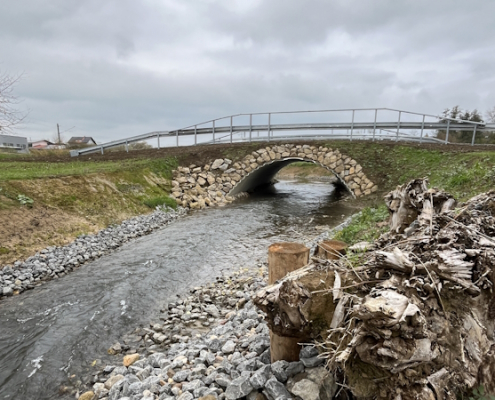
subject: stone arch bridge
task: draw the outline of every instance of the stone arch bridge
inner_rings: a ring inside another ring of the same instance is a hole
[[[229,159],[217,159],[202,166],[192,165],[188,167],[179,167],[173,172],[172,195],[179,205],[193,209],[198,209],[216,205],[221,205],[231,202],[242,193],[249,192],[262,185],[269,183],[280,169],[294,162],[302,161],[313,162],[332,172],[337,178],[340,184],[354,197],[360,197],[376,191],[378,187],[367,178],[360,165],[352,158],[330,148],[319,146],[286,144],[262,147],[248,154],[237,162]]]

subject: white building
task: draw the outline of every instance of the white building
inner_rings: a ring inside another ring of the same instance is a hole
[[[28,150],[28,143],[27,138],[23,137],[10,135],[0,134],[0,149],[11,149],[19,151],[27,152]]]

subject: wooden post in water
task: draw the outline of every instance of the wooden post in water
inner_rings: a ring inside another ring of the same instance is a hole
[[[268,258],[269,284],[273,284],[278,280],[282,278],[288,273],[307,265],[309,261],[309,249],[303,245],[296,243],[283,242],[285,243],[275,243],[270,246],[268,250]],[[279,336],[270,331],[270,341],[271,361],[272,363],[279,360],[294,361],[298,361],[301,346],[297,343],[302,340],[299,338],[285,337]]]

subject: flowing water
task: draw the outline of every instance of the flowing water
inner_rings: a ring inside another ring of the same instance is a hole
[[[189,288],[203,284],[226,272],[253,266],[266,259],[267,247],[275,241],[302,241],[319,233],[315,228],[321,225],[335,226],[356,210],[342,202],[336,202],[332,184],[283,181],[275,185],[275,190],[238,201],[231,205],[192,213],[151,234],[128,243],[112,253],[85,265],[68,275],[15,297],[0,300],[0,399],[33,399],[74,398],[60,392],[60,387],[69,384],[68,376],[84,377],[88,375],[93,361],[105,357],[107,349],[135,327],[148,324],[166,303]],[[103,359],[111,364],[112,358]]]

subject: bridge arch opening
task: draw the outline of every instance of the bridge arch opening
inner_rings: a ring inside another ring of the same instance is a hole
[[[229,193],[230,196],[234,196],[244,192],[251,193],[262,187],[265,187],[273,182],[279,171],[291,164],[303,162],[314,164],[332,173],[335,178],[335,181],[331,183],[336,187],[337,191],[347,193],[354,197],[354,193],[342,178],[336,172],[317,161],[300,157],[288,157],[283,159],[270,161],[254,170],[242,178],[232,189]]]

